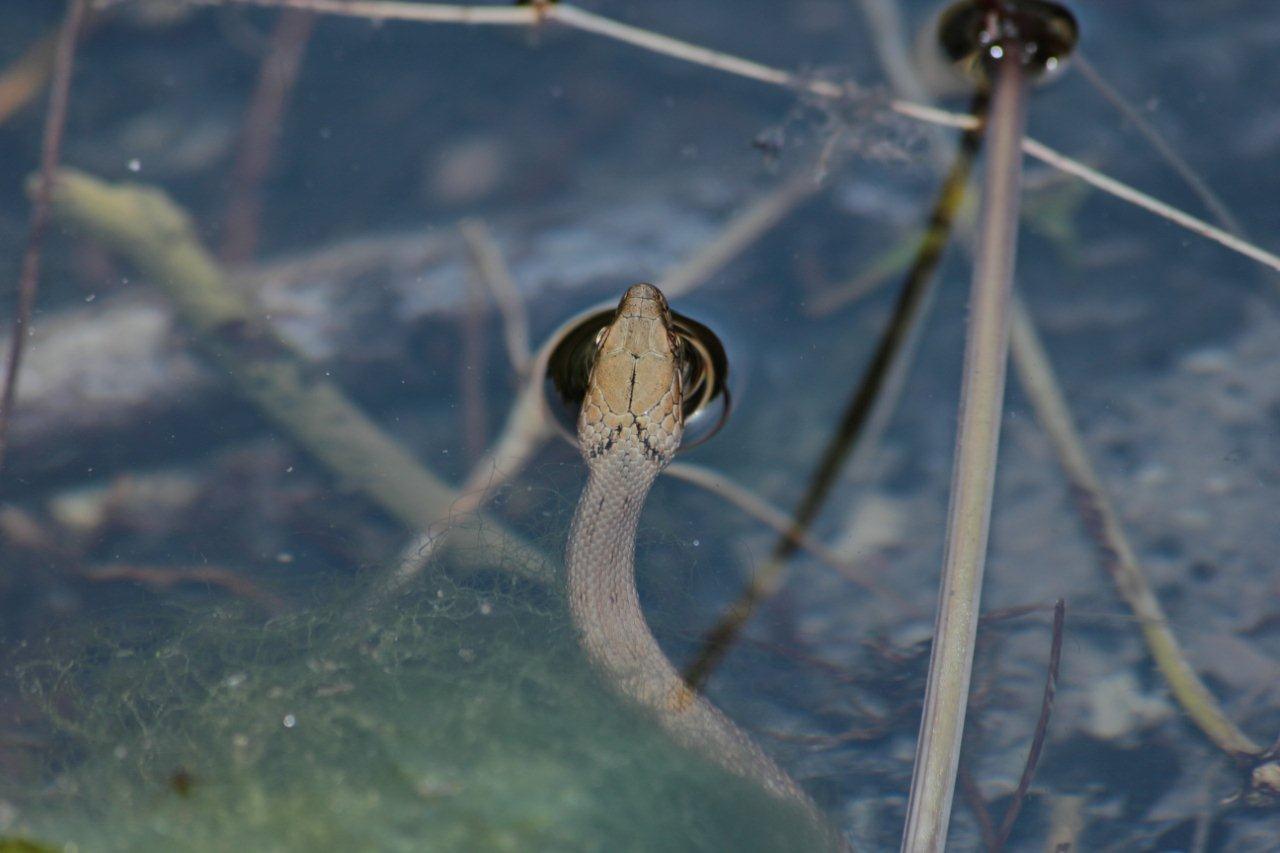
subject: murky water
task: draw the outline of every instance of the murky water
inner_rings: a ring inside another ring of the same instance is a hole
[[[494,479],[479,459],[501,436],[520,383],[460,222],[483,220],[510,270],[536,346],[573,313],[679,266],[757,198],[809,173],[838,132],[826,186],[673,306],[716,330],[729,350],[735,411],[723,431],[683,458],[719,471],[787,513],[797,505],[891,309],[899,272],[867,296],[826,312],[824,301],[913,239],[939,183],[923,129],[889,113],[872,31],[853,0],[600,2],[592,12],[866,90],[845,125],[793,94],[552,25],[534,30],[317,18],[279,126],[253,259],[228,278],[250,306],[244,328],[271,328],[301,359],[301,387],[338,390],[415,463],[338,473],[352,434],[307,428],[306,398],[250,403],[243,375],[279,366],[276,344],[248,334],[250,363],[219,361],[166,291],[117,250],[61,224],[52,232],[0,497],[0,839],[28,838],[56,849],[803,849],[804,824],[746,784],[683,752],[603,687],[579,655],[554,576],[584,473],[573,447],[550,439],[404,588],[378,596],[416,527],[450,514],[422,510],[422,470],[448,484]],[[1274,272],[1031,162],[1017,274],[1090,452],[1177,635],[1231,719],[1262,745],[1280,728],[1276,555],[1280,550],[1280,321]],[[1009,391],[984,607],[1038,609],[983,627],[964,767],[997,824],[1020,775],[1041,703],[1053,600],[1068,602],[1063,663],[1044,756],[1008,849],[1035,850],[1066,837],[1083,850],[1275,850],[1280,827],[1275,811],[1229,804],[1241,774],[1177,709],[1084,534],[1055,457],[1015,379]],[[708,695],[784,765],[860,849],[896,849],[905,808],[942,547],[969,262],[963,238],[942,263],[936,304],[897,411],[873,454],[839,482],[812,531],[837,559],[801,552],[709,681]],[[197,236],[216,254],[224,246],[244,116],[277,18],[258,8],[183,9],[125,2],[91,26],[77,55],[63,162],[106,181],[157,185],[192,215]],[[1250,236],[1271,249],[1280,223],[1280,111],[1272,101],[1280,12],[1266,0],[1172,3],[1075,3],[1086,59],[1212,187]],[[670,477],[658,481],[640,524],[640,599],[663,648],[682,666],[773,548],[776,534],[715,494]],[[1082,75],[1072,71],[1031,99],[1031,135],[1194,214],[1210,218],[1192,191]],[[40,98],[0,125],[0,230],[14,283],[29,210],[21,185],[39,160]],[[58,23],[57,3],[6,3],[0,65],[9,66]],[[954,849],[980,849],[980,822],[970,796],[956,798]],[[920,26],[931,3],[901,3],[908,29]]]

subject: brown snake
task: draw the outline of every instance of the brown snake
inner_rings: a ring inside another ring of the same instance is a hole
[[[686,685],[650,632],[640,608],[634,574],[634,553],[638,519],[651,485],[676,452],[684,432],[681,352],[664,295],[653,285],[636,284],[624,294],[613,320],[596,339],[597,352],[578,421],[579,444],[590,473],[577,507],[566,551],[568,590],[573,620],[589,657],[621,694],[650,710],[680,746],[704,754],[729,771],[761,785],[772,796],[799,806],[826,830],[819,808],[797,784],[722,712]]]

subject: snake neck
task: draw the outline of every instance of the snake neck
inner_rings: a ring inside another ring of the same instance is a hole
[[[673,676],[678,678],[647,627],[640,608],[634,576],[634,546],[640,512],[647,494],[657,474],[657,468],[630,453],[616,458],[618,465],[590,463],[590,474],[574,517],[567,556],[568,591],[572,615],[588,655],[620,691],[647,706],[663,702],[662,691],[671,688]]]
[[[682,747],[701,753],[729,771],[761,785],[771,796],[800,807],[815,823],[826,826],[819,809],[797,784],[727,717],[687,685],[663,653],[644,620],[638,599],[634,571],[634,547],[639,516],[646,496],[661,467],[636,449],[616,449],[607,460],[589,459],[589,477],[574,518],[566,560],[568,592],[572,616],[588,656],[618,692],[649,710]]]

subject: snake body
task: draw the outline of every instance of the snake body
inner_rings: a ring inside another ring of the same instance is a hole
[[[634,575],[634,553],[638,519],[651,485],[676,452],[683,433],[681,352],[664,295],[652,285],[638,283],[625,292],[613,321],[597,337],[597,352],[578,421],[579,446],[590,472],[572,524],[567,553],[567,582],[572,617],[589,658],[619,693],[649,710],[680,745],[703,754],[734,774],[753,780],[778,799],[798,805],[814,820],[823,824],[820,810],[793,780],[720,710],[687,686],[654,639],[641,612]]]

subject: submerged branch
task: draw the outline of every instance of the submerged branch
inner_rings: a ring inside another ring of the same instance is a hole
[[[459,494],[425,468],[332,384],[315,373],[251,308],[250,304],[229,286],[225,276],[198,241],[188,217],[159,190],[135,185],[112,185],[72,170],[61,170],[54,185],[53,211],[56,218],[80,229],[132,261],[165,292],[194,334],[201,350],[261,412],[321,461],[344,486],[363,493],[401,522],[443,541],[455,518]],[[548,560],[497,520],[480,517],[488,540],[485,548],[460,550],[458,556],[470,566],[487,569],[510,564],[524,574],[545,580],[553,576]]]

